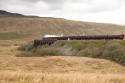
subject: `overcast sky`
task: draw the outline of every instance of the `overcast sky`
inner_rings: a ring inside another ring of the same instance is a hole
[[[125,24],[125,0],[0,0],[0,9],[9,11],[11,12],[15,12],[23,14],[32,15],[36,15],[50,17],[56,17],[69,19],[76,20],[88,21],[95,22],[113,23],[120,24]]]

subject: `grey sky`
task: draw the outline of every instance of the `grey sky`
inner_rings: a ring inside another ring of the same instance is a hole
[[[5,10],[12,12],[15,12],[30,15],[35,15],[51,17],[58,17],[70,19],[75,20],[89,21],[96,22],[116,23],[119,24],[125,24],[125,0],[0,0],[0,9]]]

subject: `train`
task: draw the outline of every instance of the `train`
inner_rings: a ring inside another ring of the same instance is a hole
[[[91,35],[77,36],[49,36],[51,37],[47,36],[43,37],[43,39],[41,40],[34,40],[34,47],[37,47],[38,46],[47,44],[50,45],[57,41],[62,40],[68,40],[66,41],[73,40],[124,40],[124,36],[125,36],[124,34],[119,34],[121,35]]]

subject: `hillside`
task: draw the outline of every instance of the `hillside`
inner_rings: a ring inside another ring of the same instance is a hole
[[[29,37],[41,38],[43,35],[48,34],[61,34],[63,33],[65,35],[79,35],[96,34],[116,34],[125,33],[125,26],[122,26],[113,24],[97,23],[85,22],[77,21],[73,21],[60,18],[43,17],[30,17],[32,16],[26,17],[13,17],[7,16],[9,17],[3,16],[0,20],[0,34],[1,34],[5,37],[9,35],[11,40],[11,36],[13,38],[17,38],[21,36],[25,37]],[[1,36],[0,39],[2,39]]]
[[[24,16],[24,15],[16,13],[12,13],[2,10],[0,10],[0,16]]]

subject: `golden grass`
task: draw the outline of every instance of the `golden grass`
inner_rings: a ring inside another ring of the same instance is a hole
[[[55,73],[57,74],[51,73],[46,73],[30,72],[17,72],[7,71],[4,71],[0,72],[0,83],[125,83],[125,74],[100,74],[96,73],[92,74],[86,73],[64,73],[66,74],[58,73],[59,74]]]
[[[125,73],[125,67],[122,66],[113,62],[107,60],[101,59],[97,59],[81,57],[64,56],[51,56],[53,57],[47,56],[49,57],[26,57],[28,58],[24,57],[0,57],[0,69],[1,71],[5,70],[20,71],[29,71],[42,72],[59,73],[80,73],[78,72],[85,73],[120,73],[118,74],[123,73]]]
[[[4,41],[0,41],[0,83],[125,83],[125,67],[122,66],[118,64],[107,60],[101,59],[97,59],[81,57],[65,56],[61,56],[35,57],[15,57],[15,53],[17,53],[16,47],[17,48],[20,44],[21,46],[22,42],[14,41],[15,40],[11,41],[3,40]]]
[[[26,43],[24,42],[26,41],[16,40],[0,40],[0,57],[8,57],[15,56],[18,52],[17,48],[22,44]]]
[[[125,69],[124,67],[120,65],[107,60],[102,59],[98,59],[79,57],[60,56],[55,56],[51,57],[28,57],[30,58],[23,57],[19,58],[13,57],[0,57],[0,83],[124,83],[125,81]]]

